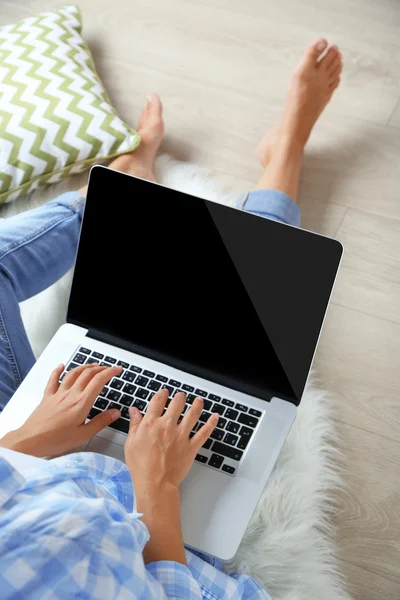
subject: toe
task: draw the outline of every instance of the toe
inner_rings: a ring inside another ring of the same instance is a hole
[[[329,70],[336,61],[340,60],[341,56],[338,47],[336,45],[329,47],[328,51],[325,56],[321,59],[320,63],[320,67],[326,70]]]
[[[328,75],[329,81],[331,81],[337,79],[340,75],[342,70],[342,66],[341,61],[337,61],[339,62],[335,64],[337,65],[329,71]]]
[[[149,118],[155,118],[162,119],[162,105],[160,97],[156,93],[152,92],[147,95],[147,106]]]
[[[319,37],[312,42],[307,49],[304,56],[303,61],[308,64],[312,63],[316,63],[319,57],[323,51],[327,48],[328,44],[327,40],[321,37]]]

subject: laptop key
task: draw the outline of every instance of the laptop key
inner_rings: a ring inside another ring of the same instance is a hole
[[[197,454],[195,458],[196,461],[203,463],[207,463],[207,457],[200,454]]]
[[[114,378],[109,385],[110,388],[114,389],[119,390],[124,386],[124,382],[122,380]]]
[[[80,347],[79,350],[79,352],[84,354],[89,355],[91,354],[91,350],[88,349],[84,347]]]
[[[97,408],[92,407],[89,413],[87,418],[90,419],[91,419],[93,418],[99,414],[101,414],[102,411],[97,409]]]
[[[210,437],[216,440],[222,440],[224,436],[224,431],[217,428],[211,433]]]
[[[187,384],[183,384],[182,386],[182,390],[186,392],[194,392],[194,387]]]
[[[128,394],[133,395],[137,388],[135,388],[137,387],[128,383],[126,383],[122,391],[126,394]]]
[[[189,394],[187,397],[187,402],[190,404],[192,404],[196,397],[194,394]]]
[[[118,404],[114,402],[110,402],[110,404],[108,408],[111,409],[116,409],[121,410],[121,406]]]
[[[148,384],[149,380],[148,378],[142,376],[138,376],[136,379],[135,383],[139,386],[144,387]]]
[[[224,418],[220,417],[218,421],[218,426],[219,428],[224,429],[227,422],[228,421]]]
[[[169,382],[170,385],[174,387],[179,388],[181,387],[181,383],[180,382],[176,380],[170,379]]]
[[[155,377],[155,373],[151,371],[147,370],[145,370],[144,372],[143,370],[143,375],[147,377],[151,378]]]
[[[221,397],[214,394],[211,394],[211,392],[208,396],[209,400],[214,401],[220,401],[221,399]]]
[[[234,420],[238,417],[238,411],[228,408],[226,411],[225,415],[224,415],[227,419]]]
[[[161,382],[165,383],[169,380],[168,379],[166,376],[161,375],[157,375],[156,378],[156,380]]]
[[[231,446],[235,446],[239,438],[235,435],[230,433],[227,433],[223,441],[227,444]]]
[[[234,406],[234,402],[228,399],[223,399],[222,402],[222,404],[232,408]]]
[[[237,433],[240,428],[240,425],[237,423],[230,421],[229,421],[226,427],[226,430],[232,433]]]
[[[143,411],[144,410],[146,406],[146,402],[145,402],[142,400],[136,399],[134,403],[134,405],[139,411]]]
[[[262,414],[261,411],[254,409],[250,409],[249,412],[250,415],[257,417],[261,417]]]
[[[133,372],[129,371],[125,371],[124,375],[122,377],[123,380],[126,381],[131,382],[131,383],[135,380],[136,376]]]
[[[241,437],[244,437],[250,439],[250,438],[254,432],[253,430],[247,427],[243,426],[242,426],[239,433]]]
[[[98,360],[94,359],[96,358],[90,357],[89,357],[86,362],[86,364],[93,364],[98,363]]]
[[[196,396],[204,397],[204,399],[208,395],[206,391],[200,389],[196,389],[195,392]]]
[[[108,404],[108,400],[107,400],[103,398],[98,398],[95,403],[94,406],[101,409],[102,410],[106,409],[106,408]]]
[[[239,422],[253,428],[255,428],[258,422],[258,419],[252,416],[244,414],[240,414],[238,419],[238,423]]]
[[[142,388],[138,388],[135,394],[135,396],[143,400],[147,399],[148,396],[150,392]]]
[[[223,471],[229,474],[234,474],[236,469],[233,467],[229,465],[225,464],[224,466],[223,464],[222,471]]]
[[[121,404],[128,407],[132,405],[133,399],[132,397],[125,394],[124,394],[119,401],[120,403]]]
[[[117,391],[113,390],[110,390],[107,395],[107,398],[110,400],[114,401],[118,401],[121,396],[121,393]]]
[[[148,385],[147,388],[154,391],[158,391],[160,389],[161,385],[161,383],[154,380],[151,380]]]
[[[79,366],[79,364],[71,362],[68,366],[66,370],[67,372]]]
[[[119,418],[119,419],[108,425],[112,428],[114,429],[127,434],[129,431],[129,421],[125,419],[121,418]]]
[[[240,437],[239,441],[237,444],[237,448],[242,449],[240,450],[245,450],[250,440],[250,437],[242,437],[244,436]]]
[[[204,399],[203,402],[203,406],[205,410],[210,411],[212,404],[213,403],[208,400]]]
[[[105,397],[107,393],[109,390],[109,388],[105,386],[100,393],[99,396]]]
[[[142,372],[142,368],[139,367],[134,365],[131,365],[129,369],[132,371],[136,373],[140,373]]]
[[[122,366],[124,369],[128,369],[129,368],[129,364],[125,362],[120,360],[117,364],[118,366]]]
[[[98,352],[94,352],[92,353],[92,357],[94,357],[96,359],[102,360],[104,357],[104,355]]]
[[[79,364],[81,365],[85,363],[87,357],[83,354],[77,353],[73,359],[74,362]]]
[[[121,417],[126,419],[130,419],[129,413],[128,411],[128,407],[123,407],[121,410]]]
[[[163,384],[162,389],[167,389],[169,393],[169,396],[171,396],[174,390],[174,388],[169,385],[164,385]]]
[[[202,422],[206,422],[211,415],[212,414],[206,411],[202,411],[201,416],[200,414],[199,420]]]
[[[224,457],[218,454],[212,454],[212,455],[208,462],[208,465],[213,467],[216,468],[220,468],[223,462],[224,458]]]
[[[115,358],[107,356],[105,356],[104,360],[109,363],[114,364],[118,361]]]
[[[202,446],[203,448],[208,449],[211,447],[212,441],[211,439],[207,439]]]
[[[239,404],[241,403],[236,403],[235,408],[240,411],[245,412],[249,411],[248,410],[248,407],[245,405]]]
[[[215,441],[212,447],[212,451],[231,459],[237,461],[241,459],[243,455],[242,451],[230,446],[223,444],[219,441]]]
[[[212,410],[213,413],[218,413],[219,415],[223,415],[225,411],[225,409],[222,405],[218,404],[214,404]]]

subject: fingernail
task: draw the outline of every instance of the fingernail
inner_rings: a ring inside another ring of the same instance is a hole
[[[120,416],[120,411],[117,409],[112,409],[110,412],[110,413],[112,420],[113,421],[117,420]]]
[[[129,415],[133,418],[136,417],[138,409],[135,407],[130,407],[128,410]]]
[[[154,98],[153,93],[149,93],[146,98],[147,100],[147,102],[151,102],[153,99]]]
[[[216,420],[219,420],[220,415],[218,414],[220,413],[213,413],[214,418],[216,418]]]
[[[317,50],[322,51],[326,46],[326,42],[324,41],[320,41],[317,45],[317,47],[316,45]]]
[[[337,51],[339,50],[338,46],[336,45],[332,45],[332,48]]]
[[[57,368],[60,369],[60,368],[64,368],[64,364],[62,363],[60,363]]]

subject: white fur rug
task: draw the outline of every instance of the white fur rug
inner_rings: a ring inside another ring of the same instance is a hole
[[[343,485],[339,474],[338,439],[332,412],[332,402],[328,394],[312,382],[307,386],[297,418],[235,558],[228,567],[252,574],[266,587],[274,600],[349,600],[339,572],[331,522],[334,506],[333,492]],[[21,305],[23,317],[35,354],[39,355],[57,329],[64,322],[71,277],[71,272],[51,288]],[[221,186],[212,176],[193,165],[175,162],[165,156],[158,159],[157,168],[158,179],[167,186],[226,204],[233,204],[236,195]],[[43,192],[36,192],[33,196],[2,208],[0,218],[38,205],[62,191],[79,188],[85,178],[80,176]],[[45,311],[46,321],[41,317]]]

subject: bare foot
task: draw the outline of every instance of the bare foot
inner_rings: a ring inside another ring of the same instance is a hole
[[[119,156],[109,164],[110,168],[143,178],[151,181],[155,181],[153,170],[155,158],[164,134],[164,123],[162,117],[162,104],[158,95],[152,92],[148,97],[139,119],[138,132],[141,137],[141,144],[135,151]]]
[[[331,46],[325,56],[320,60],[321,54],[326,50],[328,43],[324,38],[318,38],[307,49],[300,63],[294,72],[290,80],[283,116],[277,126],[265,135],[258,148],[258,157],[263,167],[268,163],[277,144],[282,143],[297,147],[299,151],[303,151],[312,129],[323,110],[330,100],[334,91],[339,86],[342,67],[341,55],[337,46]]]

